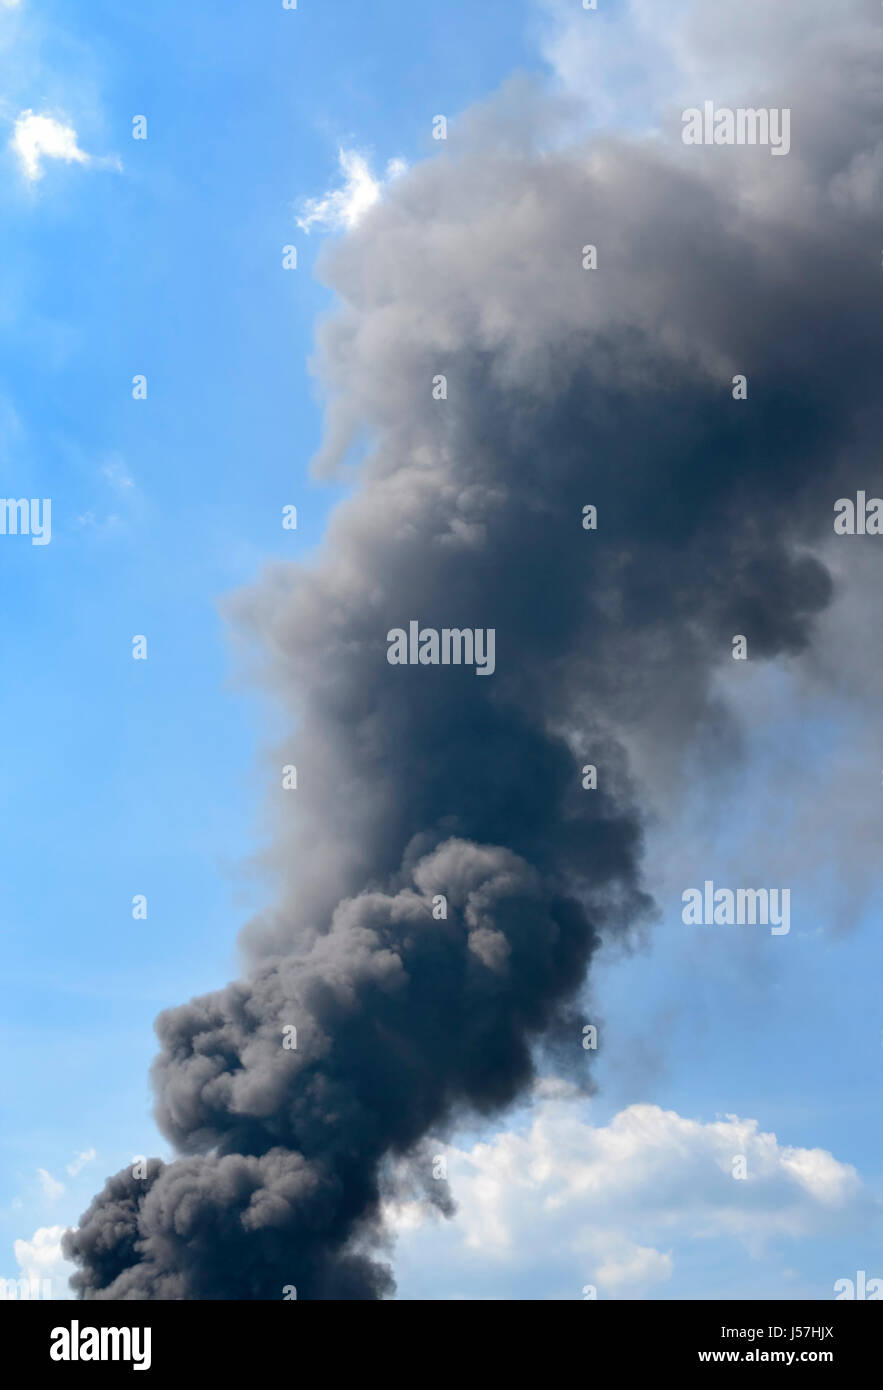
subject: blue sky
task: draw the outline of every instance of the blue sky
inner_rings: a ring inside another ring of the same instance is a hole
[[[296,207],[338,183],[338,149],[356,147],[383,168],[396,155],[412,161],[428,153],[433,115],[466,107],[526,61],[521,19],[506,2],[404,8],[398,3],[276,6],[23,2],[0,13],[0,44],[6,53],[0,244],[0,420],[6,495],[52,497],[54,534],[48,547],[9,537],[1,553],[7,669],[0,706],[9,735],[1,776],[5,810],[4,968],[0,988],[2,1043],[17,1063],[4,1073],[0,1095],[0,1270],[14,1270],[13,1243],[39,1225],[73,1221],[104,1171],[165,1146],[152,1123],[147,1070],[154,1051],[153,1018],[160,1007],[226,981],[235,970],[235,934],[270,890],[247,860],[261,848],[261,807],[267,779],[259,756],[275,735],[271,715],[238,684],[218,602],[271,559],[309,550],[340,488],[314,485],[307,469],[319,439],[320,413],[309,369],[315,320],[330,299],[311,271],[322,236],[297,229]],[[122,169],[45,159],[42,179],[29,184],[9,143],[18,116],[29,109],[71,123],[83,150]],[[46,1202],[38,1167],[66,1183],[65,1197]],[[74,1180],[64,1170],[76,1155],[94,1148],[99,1156]],[[281,269],[285,244],[298,245],[299,270]],[[282,530],[282,507],[298,506],[298,531]],[[135,634],[148,636],[148,661],[132,661]],[[132,400],[132,377],[148,376],[148,400]],[[131,919],[136,892],[148,897],[147,922]],[[132,118],[147,115],[148,140],[132,140]]]
[[[257,865],[277,718],[240,678],[219,605],[272,559],[310,551],[341,489],[308,478],[322,422],[310,365],[316,321],[331,305],[312,268],[325,231],[298,229],[297,207],[339,185],[338,148],[361,151],[379,175],[389,160],[432,157],[431,118],[457,114],[519,69],[549,75],[537,40],[538,8],[509,0],[408,5],[399,0],[302,0],[296,13],[267,4],[23,0],[0,10],[0,51],[6,59],[0,144],[0,437],[4,495],[52,497],[52,544],[6,538],[0,549],[5,677],[0,688],[4,749],[0,771],[5,831],[0,1040],[7,1064],[0,1080],[0,1275],[16,1273],[15,1242],[75,1220],[102,1180],[138,1153],[167,1152],[153,1124],[148,1079],[158,1009],[224,983],[236,971],[236,932],[273,891]],[[806,873],[798,927],[788,940],[754,939],[734,951],[718,938],[686,942],[674,886],[659,893],[663,919],[634,954],[607,960],[586,995],[589,1012],[599,999],[612,1042],[600,1057],[596,1099],[569,1103],[586,1124],[604,1128],[629,1106],[647,1104],[707,1126],[728,1113],[753,1119],[782,1146],[826,1151],[859,1173],[864,1195],[842,1228],[804,1213],[770,1250],[686,1221],[671,1232],[672,1270],[609,1287],[654,1296],[828,1294],[834,1279],[873,1265],[880,1229],[869,1239],[883,1185],[877,1112],[881,1065],[879,902],[866,893],[847,928],[834,928],[827,906],[850,890]],[[762,820],[771,843],[778,832],[767,753],[777,747],[811,791],[821,762],[836,760],[843,711],[816,703],[798,729],[785,714],[793,686],[754,694],[765,711],[744,767],[716,795],[738,811],[728,824],[698,797],[676,827],[656,827],[647,872],[664,859],[667,833],[706,835],[695,878],[726,874]],[[579,1297],[580,1273],[537,1228],[521,1232],[517,1261],[483,1264],[458,1228],[402,1228],[400,1294],[464,1297]],[[70,124],[89,164],[45,157],[41,179],[29,182],[10,143],[15,123],[29,109]],[[133,635],[148,636],[148,661],[131,660]],[[298,506],[298,531],[281,529],[282,506]],[[298,246],[299,270],[281,269],[284,244]],[[132,920],[132,896],[148,896],[148,920]],[[148,376],[148,400],[131,399],[134,374]],[[132,117],[147,115],[148,140],[131,139]],[[505,1123],[515,1136],[533,1123],[526,1112]],[[629,1238],[642,1248],[641,1221],[632,1217]],[[481,1136],[457,1141],[464,1155]]]

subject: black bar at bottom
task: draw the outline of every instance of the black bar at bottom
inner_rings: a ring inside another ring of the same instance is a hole
[[[837,1375],[877,1366],[882,1317],[874,1302],[805,1301],[585,1301],[577,1307],[548,1302],[389,1302],[367,1306],[293,1301],[287,1302],[0,1302],[0,1334],[5,1352],[4,1369],[48,1371],[51,1381],[114,1375],[159,1376],[195,1371],[211,1375],[261,1374],[273,1367],[313,1379],[323,1371],[388,1371],[408,1380],[427,1371],[474,1378],[489,1361],[496,1375],[510,1366],[530,1379],[527,1357],[546,1363],[543,1379],[554,1379],[575,1354],[587,1375],[607,1364],[625,1373],[695,1368],[700,1376],[728,1368],[778,1367],[787,1372],[811,1367]]]

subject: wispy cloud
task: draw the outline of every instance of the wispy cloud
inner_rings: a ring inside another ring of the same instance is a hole
[[[74,1176],[78,1175],[83,1168],[96,1157],[96,1151],[93,1147],[80,1153],[67,1165],[66,1170],[69,1175]]]
[[[117,514],[113,513],[102,519],[98,518],[92,509],[77,515],[74,520],[74,525],[78,528],[92,530],[104,534],[115,531],[121,526],[121,519]]]
[[[58,1181],[44,1168],[39,1168],[37,1171],[39,1176],[44,1196],[51,1201],[56,1200],[65,1193],[65,1186]]]
[[[101,467],[101,475],[115,491],[124,494],[135,487],[134,481],[124,463],[117,457]]]
[[[356,225],[370,208],[380,201],[384,188],[407,170],[405,160],[395,159],[388,161],[384,178],[375,178],[367,159],[356,151],[340,148],[338,152],[339,166],[345,178],[343,187],[325,193],[322,197],[305,200],[301,214],[297,219],[298,226],[308,234],[314,225],[336,230],[348,230]]]

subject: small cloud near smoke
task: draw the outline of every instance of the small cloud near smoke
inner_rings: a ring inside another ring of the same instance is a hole
[[[357,152],[341,148],[338,153],[339,166],[345,178],[343,187],[326,193],[322,197],[305,200],[301,214],[297,219],[297,225],[308,234],[314,226],[337,230],[350,230],[358,224],[370,208],[380,201],[385,186],[405,172],[408,165],[401,159],[389,160],[384,179],[375,178],[365,157]]]

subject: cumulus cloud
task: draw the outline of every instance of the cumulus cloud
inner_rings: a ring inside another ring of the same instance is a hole
[[[404,161],[397,159],[390,160],[386,167],[385,178],[375,178],[367,159],[356,151],[341,148],[338,153],[339,165],[345,180],[343,187],[327,192],[321,197],[305,200],[302,211],[297,218],[297,225],[308,234],[314,226],[337,230],[350,230],[360,222],[368,210],[380,201],[386,185],[402,175],[407,167]]]
[[[44,1281],[50,1280],[50,1295],[54,1300],[67,1296],[67,1281],[74,1268],[64,1258],[61,1243],[65,1230],[62,1225],[37,1228],[30,1240],[18,1239],[14,1241],[14,1252],[22,1277],[33,1287],[42,1289]]]
[[[554,1263],[574,1271],[572,1296],[577,1297],[577,1275],[597,1287],[600,1296],[638,1297],[670,1280],[676,1265],[676,1250],[718,1239],[739,1243],[750,1256],[757,1256],[780,1239],[791,1241],[862,1223],[875,1206],[855,1169],[822,1149],[791,1148],[755,1121],[731,1115],[704,1122],[647,1104],[631,1105],[602,1126],[593,1126],[569,1085],[545,1082],[528,1127],[522,1131],[504,1131],[467,1149],[439,1146],[447,1161],[447,1177],[457,1211],[444,1238],[448,1245],[458,1244],[489,1271],[518,1267],[539,1270]],[[437,1259],[439,1245],[420,1247],[421,1231],[434,1229],[419,1203],[389,1204],[387,1215],[410,1259]]]
[[[43,176],[43,159],[55,159],[87,165],[91,162],[91,157],[78,147],[76,129],[50,116],[26,110],[16,119],[11,145],[28,180],[34,183]]]

